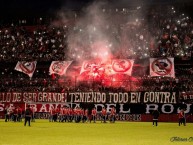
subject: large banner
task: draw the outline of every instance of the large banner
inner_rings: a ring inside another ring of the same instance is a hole
[[[155,103],[174,104],[178,103],[179,94],[176,92],[68,92],[64,93],[44,92],[1,92],[0,95],[0,102],[20,103],[24,102],[26,103],[30,102],[39,103],[43,102],[43,103],[47,102],[48,103],[65,103],[69,102],[74,103],[104,103],[102,104],[109,103],[113,103],[117,104],[118,103],[129,104],[150,103]]]
[[[117,112],[116,117],[117,120],[140,121],[151,121],[152,117],[151,114],[153,110],[158,109],[160,112],[162,117],[161,121],[177,121],[177,115],[181,108],[186,108],[185,113],[190,114],[186,116],[190,116],[193,111],[193,104],[184,104],[179,101],[179,92],[70,92],[62,93],[40,92],[11,92],[13,93],[7,92],[0,92],[0,118],[3,117],[3,111],[6,106],[11,107],[15,107],[19,106],[24,110],[27,105],[33,106],[35,110],[37,118],[48,118],[51,108],[72,107],[70,108],[80,107],[85,109],[88,108],[90,112],[93,107],[97,107],[96,108],[98,115],[98,119],[100,118],[100,114],[103,107],[106,107],[108,115],[110,112],[112,107],[115,107]]]
[[[25,109],[26,105],[29,105],[34,107],[35,108],[35,112],[50,112],[51,108],[55,108],[68,107],[73,108],[80,107],[85,109],[88,108],[91,112],[91,110],[95,106],[99,114],[104,106],[106,108],[108,113],[110,113],[112,107],[115,107],[116,109],[117,114],[151,114],[153,110],[157,109],[163,114],[176,114],[180,111],[181,107],[181,104],[125,104],[119,103],[121,104],[108,103],[104,104],[100,103],[96,104],[96,103],[91,104],[83,103],[32,103],[32,102],[27,104],[23,103],[0,103],[0,112],[3,111],[6,106],[12,107],[16,107],[19,106],[23,109]],[[184,104],[186,105],[182,107],[185,107],[186,109],[185,113],[191,113],[193,108],[193,105],[191,104]]]

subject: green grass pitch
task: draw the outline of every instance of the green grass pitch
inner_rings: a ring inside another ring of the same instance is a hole
[[[187,126],[180,126],[176,123],[164,123],[160,122],[158,127],[153,127],[151,122],[121,122],[109,123],[109,122],[105,124],[98,121],[97,123],[66,123],[52,122],[48,122],[48,120],[37,120],[31,123],[31,127],[25,126],[24,127],[23,122],[5,122],[1,118],[0,123],[0,145],[171,145],[182,145],[184,144],[188,145],[193,143],[193,123],[187,123]],[[172,137],[177,137],[187,139],[187,141],[179,141],[179,139],[173,142],[171,140]]]

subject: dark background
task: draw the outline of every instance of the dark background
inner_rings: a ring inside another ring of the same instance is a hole
[[[18,18],[27,17],[34,17],[39,16],[52,15],[57,11],[61,9],[72,10],[79,10],[85,7],[94,1],[94,0],[0,0],[0,19]],[[95,0],[96,1],[103,1],[114,7],[128,7],[142,5],[158,5],[162,4],[163,5],[167,5],[169,4],[182,6],[184,10],[192,16],[193,16],[193,10],[192,12],[193,4],[193,0]]]

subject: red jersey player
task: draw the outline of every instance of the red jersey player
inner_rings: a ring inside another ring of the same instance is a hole
[[[96,118],[97,112],[95,106],[92,110],[92,118],[94,122],[95,124],[96,122]]]

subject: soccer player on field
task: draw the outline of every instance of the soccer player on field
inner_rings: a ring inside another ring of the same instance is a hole
[[[16,122],[17,121],[18,111],[17,107],[14,106],[13,113],[13,121]]]
[[[81,119],[84,124],[84,112],[85,112],[83,108],[81,108],[80,111]]]
[[[84,122],[87,122],[88,120],[89,115],[87,114],[89,113],[87,108],[86,110],[85,108],[84,113]]]
[[[102,110],[102,120],[105,124],[106,122],[107,112],[105,107],[103,107]]]
[[[20,122],[22,121],[22,108],[18,106],[18,116],[17,121]]]
[[[78,124],[81,120],[81,108],[79,106],[77,109],[77,113],[76,111],[77,115],[77,122]]]
[[[31,107],[32,113],[32,117],[31,120],[32,118],[31,122],[35,122],[35,110],[34,106]]]
[[[7,105],[4,111],[5,115],[5,122],[9,121],[10,115],[10,109]]]
[[[60,108],[58,106],[55,110],[54,118],[54,122],[57,122],[58,117],[60,112]]]
[[[111,108],[111,112],[110,115],[111,117],[110,122],[115,123],[115,118],[116,110],[114,106]]]
[[[178,115],[179,119],[179,127],[182,123],[185,127],[186,126],[185,115],[184,109],[181,109]]]
[[[53,106],[50,110],[49,122],[53,122],[53,118],[55,113],[55,110]]]
[[[69,108],[65,107],[63,109],[63,117],[62,122],[65,121],[65,123],[68,119],[68,109]]]
[[[158,120],[160,113],[156,108],[152,113],[153,117],[153,127],[155,123],[156,127],[158,124]]]
[[[30,107],[30,105],[28,105],[25,111],[25,118],[24,125],[25,127],[28,121],[28,126],[30,126],[30,123],[32,115],[32,111]]]
[[[78,114],[79,110],[78,112],[78,107],[75,107],[73,111],[74,111],[74,119],[77,124],[78,121]]]
[[[72,116],[72,110],[69,106],[67,109],[66,107],[66,115],[68,122],[71,122],[72,118],[71,120]]]
[[[95,106],[92,110],[92,113],[91,113],[93,121],[94,121],[95,124],[96,122],[96,118],[97,112]]]
[[[61,107],[60,109],[59,118],[59,122],[63,122],[64,114],[63,112],[64,108],[65,107]]]
[[[72,122],[74,118],[74,110],[71,108],[69,108],[69,122]]]

